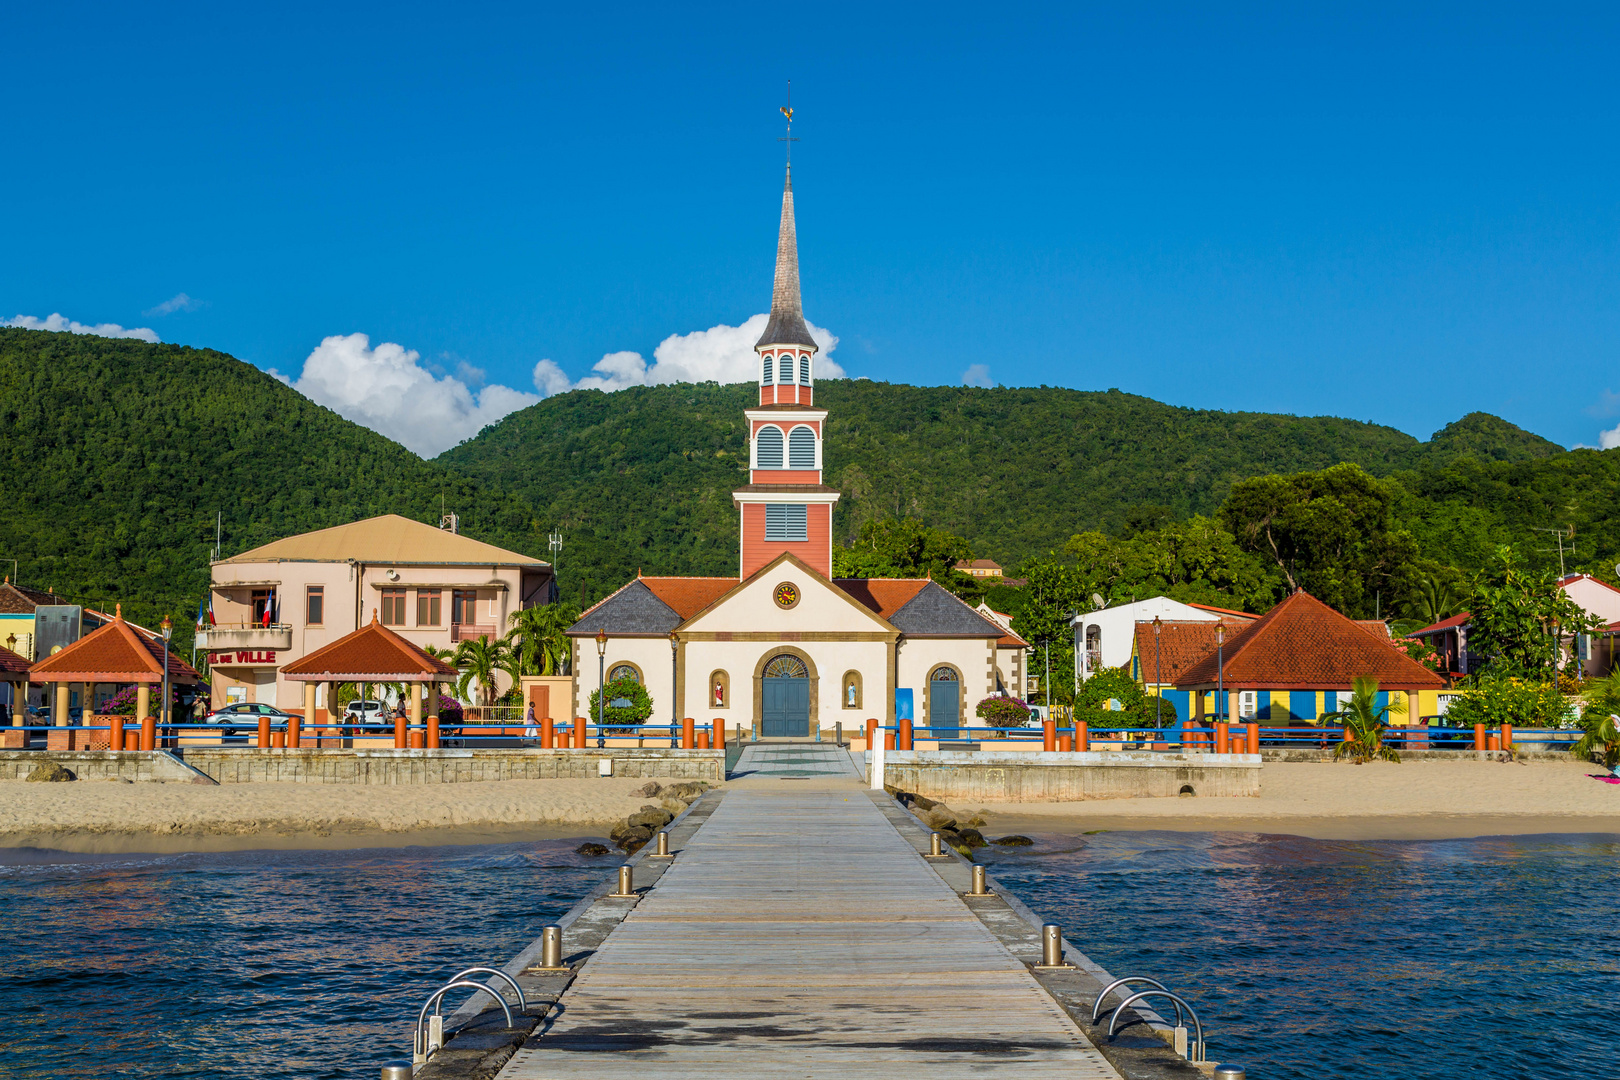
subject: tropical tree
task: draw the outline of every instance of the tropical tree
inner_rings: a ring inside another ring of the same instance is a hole
[[[570,642],[565,631],[578,620],[578,610],[573,604],[557,603],[518,610],[508,617],[512,629],[507,639],[518,658],[520,673],[530,675],[551,675],[568,674],[571,652]]]
[[[461,642],[455,652],[451,663],[462,672],[457,682],[457,696],[466,699],[473,684],[477,683],[480,700],[485,705],[493,704],[496,698],[496,672],[505,672],[516,681],[518,670],[508,642],[502,638],[482,636]]]
[[[1620,764],[1620,711],[1620,670],[1603,678],[1593,680],[1587,689],[1587,703],[1579,722],[1584,736],[1571,748],[1575,757],[1600,764],[1613,770]]]
[[[1431,575],[1423,575],[1417,579],[1408,601],[1408,610],[1414,619],[1420,620],[1423,626],[1433,625],[1457,613],[1461,608],[1461,598],[1456,595],[1449,583],[1442,581]]]
[[[1387,721],[1390,705],[1375,706],[1379,685],[1376,679],[1363,677],[1353,680],[1351,697],[1345,707],[1322,716],[1323,723],[1337,723],[1344,728],[1344,739],[1334,750],[1334,757],[1351,756],[1357,765],[1376,760],[1400,761],[1399,754],[1383,742],[1382,735],[1388,726]]]
[[[1499,546],[1491,563],[1475,577],[1469,602],[1470,624],[1468,639],[1469,651],[1488,657],[1488,669],[1504,674],[1543,675],[1557,664],[1562,638],[1574,634],[1602,632],[1602,624],[1568,597],[1550,574],[1526,570],[1512,546]]]

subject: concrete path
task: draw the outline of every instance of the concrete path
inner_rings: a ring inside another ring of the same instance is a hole
[[[986,927],[888,820],[858,783],[828,781],[811,791],[800,785],[728,790],[716,810],[679,851],[673,864],[589,959],[547,1023],[500,1071],[501,1080],[656,1077],[660,1080],[714,1080],[716,1076],[962,1080],[986,1077],[1119,1078],[1118,1074],[1028,970]],[[796,768],[818,759],[807,755],[791,763]]]
[[[770,776],[782,778],[839,777],[857,781],[861,778],[854,768],[848,750],[833,744],[745,743],[741,757],[730,773],[730,779]]]

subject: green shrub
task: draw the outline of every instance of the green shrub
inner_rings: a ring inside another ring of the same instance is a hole
[[[632,677],[608,681],[603,689],[606,694],[606,704],[601,713],[603,725],[642,725],[651,717],[653,710],[652,699],[642,684]],[[594,723],[598,715],[598,691],[592,691],[589,701],[589,720]],[[618,701],[627,701],[629,705],[614,705]]]
[[[984,698],[976,707],[976,715],[988,726],[998,728],[1011,728],[1025,726],[1032,714],[1029,706],[1016,698],[1000,696]]]
[[[1482,724],[1490,728],[1499,728],[1504,724],[1525,728],[1549,728],[1568,727],[1574,720],[1569,701],[1553,683],[1534,681],[1516,676],[1485,674],[1467,678],[1459,688],[1460,696],[1450,703],[1445,716],[1446,725],[1467,728]]]

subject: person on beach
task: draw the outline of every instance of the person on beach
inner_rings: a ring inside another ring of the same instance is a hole
[[[539,731],[532,700],[528,705],[525,717],[525,739],[532,744],[536,743],[539,737]]]

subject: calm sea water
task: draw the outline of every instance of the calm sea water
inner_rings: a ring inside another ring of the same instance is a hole
[[[1111,832],[1077,838],[1043,837],[1037,849],[987,852],[994,875],[1116,973],[1154,976],[1191,1000],[1206,1022],[1215,1058],[1247,1064],[1255,1079],[1359,1077],[1499,1079],[1620,1076],[1620,1035],[1611,1021],[1620,995],[1620,839],[1608,836],[1358,843],[1244,835]],[[615,860],[576,857],[569,841],[468,847],[121,857],[0,851],[0,1076],[21,1078],[156,1077],[376,1077],[378,1064],[406,1053],[410,1019],[439,981],[469,963],[506,960],[608,873]]]

